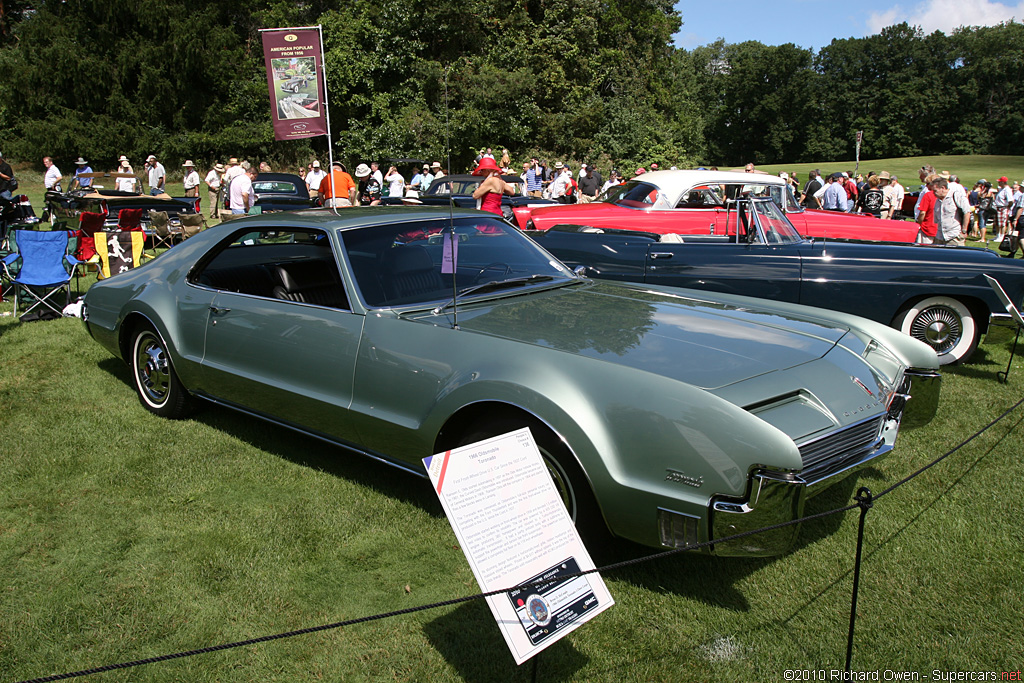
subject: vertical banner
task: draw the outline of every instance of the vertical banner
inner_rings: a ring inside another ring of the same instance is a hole
[[[325,103],[326,91],[323,69],[320,33],[317,28],[285,29],[264,30],[262,34],[275,140],[292,140],[328,134]]]

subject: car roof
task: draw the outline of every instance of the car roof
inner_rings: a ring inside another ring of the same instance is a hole
[[[651,183],[667,194],[676,195],[697,185],[705,183],[714,184],[738,184],[782,185],[786,182],[777,176],[765,174],[753,174],[742,172],[695,170],[666,170],[664,171],[652,171],[630,179],[630,181],[645,182]]]
[[[347,207],[338,209],[336,214],[331,208],[318,208],[287,212],[287,219],[279,213],[247,217],[222,224],[230,227],[241,227],[240,221],[251,226],[270,222],[280,228],[284,224],[290,227],[315,227],[345,230],[377,225],[386,222],[413,222],[447,217],[450,215],[456,218],[479,218],[486,217],[500,219],[497,215],[470,209],[452,209],[442,206],[377,206],[373,207]]]

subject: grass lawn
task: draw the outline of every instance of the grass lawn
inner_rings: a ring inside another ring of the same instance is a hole
[[[927,156],[869,160],[861,158],[859,168],[861,173],[887,171],[898,176],[903,185],[915,190],[920,186],[918,171],[923,165],[932,165],[939,171],[947,170],[959,177],[961,182],[969,191],[978,180],[984,178],[996,186],[997,178],[1006,175],[1011,183],[1024,179],[1024,156],[1002,155],[977,155],[949,156]],[[853,171],[856,167],[856,160],[851,159],[795,164],[779,164],[758,166],[759,170],[775,174],[784,171],[797,174],[802,184],[808,180],[808,171],[818,169],[824,174],[839,171]]]
[[[185,421],[165,421],[145,412],[134,395],[126,368],[91,340],[78,319],[23,324],[5,316],[0,326],[0,680],[17,680],[143,658],[405,608],[477,592],[477,586],[435,496],[425,481],[212,405]],[[684,555],[605,574],[617,605],[542,654],[538,681],[686,681],[783,680],[785,670],[843,668],[857,518],[853,512],[805,524],[798,549],[782,558],[752,560]],[[1015,671],[1020,668],[1024,610],[1023,529],[1016,516],[1023,412],[1019,410],[958,453],[878,502],[868,517],[854,660],[856,670]],[[96,681],[529,681],[532,668],[515,666],[484,603],[475,602],[357,626],[95,676]],[[1021,398],[1024,364],[1018,359],[1005,386],[994,378],[1009,360],[1007,347],[982,347],[969,365],[945,370],[939,416],[925,428],[904,431],[891,457],[811,501],[809,513],[848,503],[859,485],[881,490],[968,437]]]

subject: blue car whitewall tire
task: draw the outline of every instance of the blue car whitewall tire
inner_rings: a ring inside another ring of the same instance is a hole
[[[938,356],[940,364],[960,363],[968,360],[975,350],[979,339],[979,331],[970,309],[956,298],[941,296],[935,296],[918,301],[903,312],[898,318],[895,327],[904,333],[927,344],[933,348]]]

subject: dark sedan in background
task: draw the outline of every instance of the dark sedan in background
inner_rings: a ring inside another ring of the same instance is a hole
[[[315,201],[311,197],[304,180],[299,175],[280,173],[260,173],[253,182],[253,190],[256,196],[255,206],[260,207],[262,212],[288,211],[313,207]]]
[[[747,199],[732,204],[723,235],[668,235],[574,225],[559,225],[546,232],[529,232],[535,240],[571,267],[581,267],[592,277],[701,289],[815,306],[858,315],[889,325],[932,346],[943,364],[966,361],[985,334],[995,330],[1003,333],[1011,317],[983,276],[993,276],[1019,308],[1024,294],[1024,264],[977,248],[874,244],[805,240],[770,199]]]

